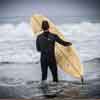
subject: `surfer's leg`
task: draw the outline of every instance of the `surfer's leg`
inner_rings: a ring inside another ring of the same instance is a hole
[[[57,67],[56,63],[51,63],[50,62],[49,67],[52,73],[53,79],[54,82],[58,82],[58,74]]]
[[[41,61],[41,65],[42,77],[42,81],[47,80],[47,69],[48,67],[46,59],[45,60],[42,56]]]

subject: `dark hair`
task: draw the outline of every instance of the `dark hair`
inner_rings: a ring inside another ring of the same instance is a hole
[[[44,31],[49,29],[49,24],[47,20],[43,20],[42,23],[42,27],[41,27]]]

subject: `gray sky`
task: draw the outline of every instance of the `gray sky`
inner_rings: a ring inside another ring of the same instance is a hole
[[[34,13],[40,13],[47,16],[65,16],[70,17],[68,16],[73,17],[77,16],[81,17],[79,16],[86,17],[84,16],[92,17],[90,16],[96,17],[100,17],[100,0],[0,0],[0,15],[1,19],[2,17],[6,18],[7,17],[24,16],[31,16],[33,12]]]
[[[0,16],[28,16],[32,14],[34,12],[39,12],[45,14],[49,16],[63,16],[61,15],[66,16],[85,16],[85,15],[89,16],[94,15],[94,16],[96,15],[100,15],[100,2],[99,2],[100,0],[0,0]]]

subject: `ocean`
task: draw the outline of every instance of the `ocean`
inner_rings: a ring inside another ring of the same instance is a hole
[[[13,23],[1,23],[0,26],[0,98],[31,98],[36,97],[43,96],[43,93],[39,87],[40,82],[41,78],[40,55],[41,54],[36,51],[36,37],[33,37],[30,23],[26,21],[19,21],[21,22]],[[57,26],[64,35],[66,39],[67,40],[72,42],[78,53],[80,57],[80,59],[84,66],[84,76],[85,82],[82,86],[80,80],[73,77],[64,73],[61,69],[58,69],[59,79],[61,80],[60,84],[57,84],[65,91],[67,91],[67,97],[71,98],[74,97],[79,97],[83,98],[88,97],[100,98],[100,67],[99,69],[100,63],[100,48],[99,44],[100,40],[100,23],[98,22],[83,21],[79,22],[71,23],[64,22],[66,23],[57,24]],[[52,80],[51,72],[49,70],[48,73],[48,80]],[[60,93],[64,95],[65,95],[65,92]],[[73,91],[75,91],[76,92],[74,94]],[[62,87],[66,87],[66,89],[64,88]]]

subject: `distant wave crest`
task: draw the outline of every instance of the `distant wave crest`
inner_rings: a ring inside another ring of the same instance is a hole
[[[20,62],[8,61],[3,61],[1,62],[0,63],[1,64],[33,64],[35,62]]]
[[[40,61],[32,62],[33,61],[27,62],[23,62],[11,61],[3,61],[1,62],[0,63],[1,64],[38,64],[39,62]],[[83,61],[85,62],[89,62],[87,63],[92,62],[100,63],[100,58],[94,58],[89,60]]]
[[[100,58],[94,58],[86,61],[84,61],[89,63],[90,62],[100,63]]]

